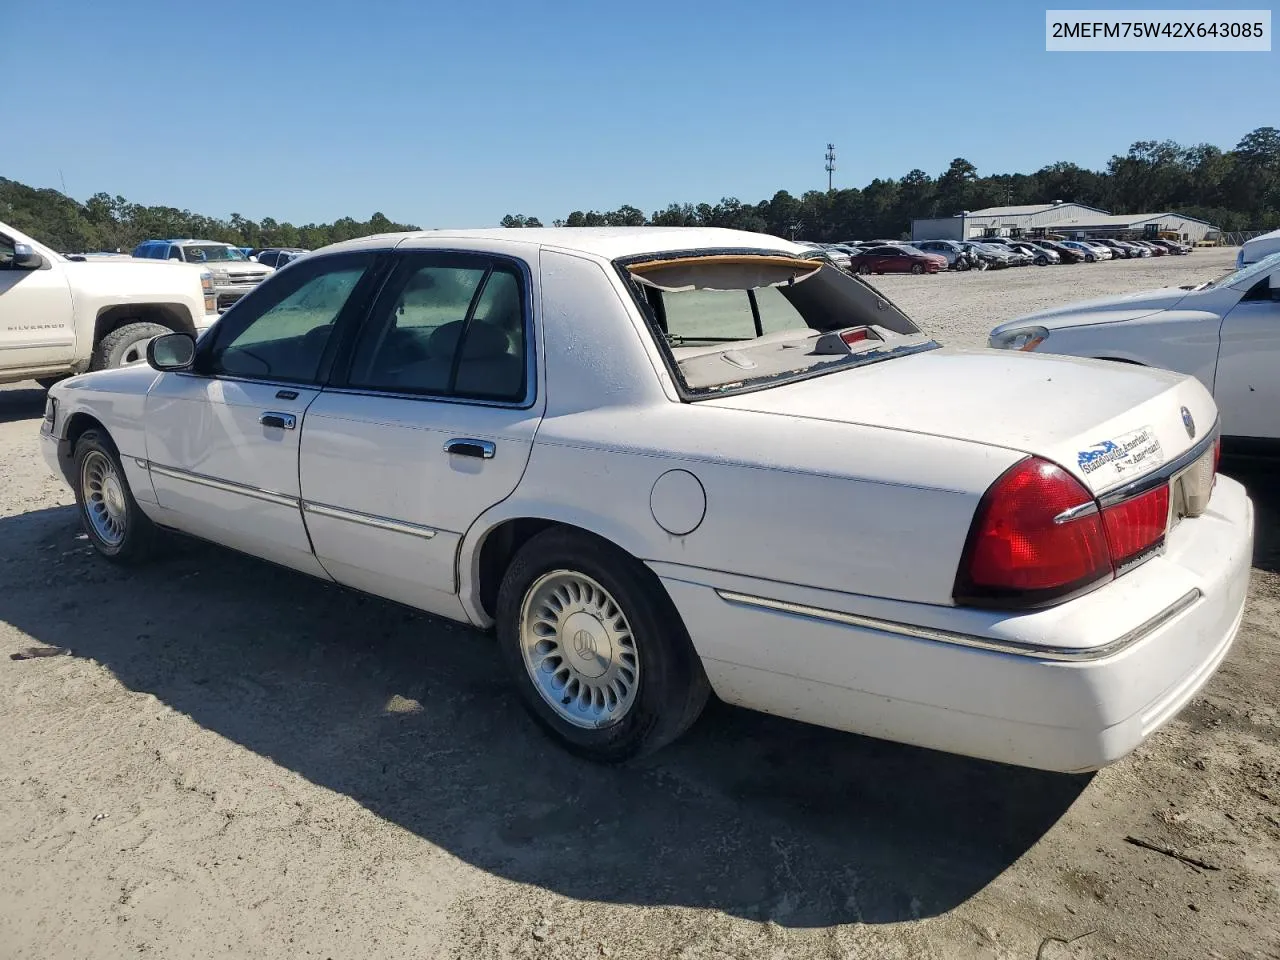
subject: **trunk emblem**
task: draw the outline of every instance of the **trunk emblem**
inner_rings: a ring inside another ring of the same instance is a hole
[[[1182,421],[1189,438],[1194,439],[1196,435],[1196,429],[1194,420],[1191,413],[1187,407],[1183,406],[1181,412]]]

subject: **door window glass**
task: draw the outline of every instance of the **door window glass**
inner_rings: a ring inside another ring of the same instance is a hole
[[[218,325],[211,360],[214,373],[245,377],[310,383],[318,378],[320,363],[337,320],[367,268],[371,256],[362,254],[327,258],[313,262],[310,270],[292,271],[273,276],[233,309]]]
[[[512,266],[485,258],[453,255],[408,261],[398,282],[391,284],[356,343],[348,385],[359,388],[510,401],[522,399],[525,388],[525,322],[520,277]]]

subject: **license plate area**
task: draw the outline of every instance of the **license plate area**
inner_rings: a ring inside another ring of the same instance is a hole
[[[1210,448],[1190,465],[1175,475],[1170,482],[1170,531],[1185,518],[1199,516],[1205,512],[1214,486],[1215,474],[1214,465],[1215,461],[1214,448]]]

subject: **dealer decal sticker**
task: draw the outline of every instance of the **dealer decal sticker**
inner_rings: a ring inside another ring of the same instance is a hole
[[[1145,472],[1163,462],[1162,448],[1152,426],[1145,427],[1096,444],[1078,453],[1078,466],[1097,485]]]

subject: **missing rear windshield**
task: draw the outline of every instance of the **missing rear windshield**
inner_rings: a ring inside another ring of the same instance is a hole
[[[618,261],[617,266],[631,288],[686,400],[762,388],[936,347],[898,308],[869,286],[822,259],[809,259],[766,251],[699,251]]]

